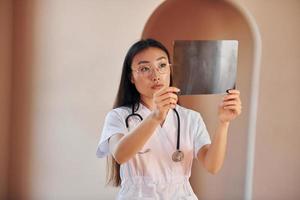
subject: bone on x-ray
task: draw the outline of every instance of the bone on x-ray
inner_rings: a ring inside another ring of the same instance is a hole
[[[226,93],[226,89],[234,89],[236,82],[237,67],[238,45],[238,41],[234,40],[210,40],[206,41],[198,40],[187,41],[179,40],[174,42],[173,69],[173,85],[181,90],[180,95],[214,94],[221,93]]]

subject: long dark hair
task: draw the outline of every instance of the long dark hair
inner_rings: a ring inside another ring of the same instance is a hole
[[[170,57],[169,53],[167,49],[164,45],[157,41],[149,38],[150,39],[143,39],[138,41],[131,46],[128,51],[124,60],[121,78],[117,95],[114,104],[113,108],[121,107],[122,106],[131,107],[139,104],[140,100],[140,94],[137,90],[135,86],[131,81],[131,77],[132,73],[131,68],[132,62],[135,55],[142,51],[151,47],[159,48],[167,54],[168,60],[170,63]],[[120,173],[120,166],[112,156],[109,156],[107,161],[108,165],[108,171],[107,175],[108,183],[110,183],[114,186],[120,186],[121,182]],[[172,85],[172,73],[170,73],[170,85]]]

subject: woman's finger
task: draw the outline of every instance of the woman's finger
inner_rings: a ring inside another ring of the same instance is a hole
[[[172,93],[176,93],[180,91],[181,90],[175,87],[165,87],[163,88],[155,93],[154,92],[154,97],[157,97],[162,95],[166,93],[170,93],[168,92]]]
[[[178,101],[172,98],[168,98],[168,99],[163,100],[158,103],[157,104],[158,107],[161,108],[171,104],[176,104],[177,102]]]
[[[165,112],[172,107],[175,107],[176,105],[176,101],[175,101],[171,99],[169,100],[170,99],[166,100],[165,100],[162,102],[157,106],[158,110]]]
[[[224,109],[227,110],[231,110],[238,113],[239,115],[241,112],[241,107],[237,106],[225,106]]]
[[[177,101],[178,98],[176,94],[172,93],[166,93],[162,95],[154,98],[154,102],[157,103],[166,99],[171,98],[175,99]]]
[[[226,101],[221,104],[222,107],[230,105],[240,105],[238,101],[236,100],[229,100],[231,101]]]
[[[237,98],[239,98],[240,95],[238,94],[228,94],[224,96],[223,99],[224,100],[232,99]]]
[[[234,100],[235,100],[239,103],[241,104],[241,101],[239,96],[233,95],[235,96],[227,96],[223,97],[223,102]]]
[[[235,89],[230,89],[226,91],[230,94],[240,94],[240,91]]]

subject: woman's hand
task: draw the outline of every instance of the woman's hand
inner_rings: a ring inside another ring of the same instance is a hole
[[[165,87],[163,88],[155,93],[154,92],[153,101],[154,108],[153,111],[153,117],[161,123],[164,121],[169,109],[174,109],[176,106],[178,99],[178,97],[176,93],[180,91],[178,88],[174,87]]]
[[[241,114],[241,109],[242,109],[239,90],[237,90],[231,89],[230,91],[229,89],[229,94],[225,95],[222,102],[219,106],[218,112],[219,120],[222,122],[229,122],[234,119],[239,115]]]

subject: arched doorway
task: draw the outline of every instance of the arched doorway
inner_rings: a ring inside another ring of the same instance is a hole
[[[257,27],[247,10],[233,2],[227,1],[197,0],[167,0],[160,5],[152,14],[146,24],[141,38],[154,38],[160,41],[166,45],[173,56],[173,49],[172,44],[174,40],[216,40],[233,39],[239,41],[239,48],[237,82],[237,87],[241,92],[241,98],[243,102],[243,114],[231,124],[228,142],[228,149],[226,158],[222,171],[216,176],[212,176],[203,171],[202,167],[195,161],[193,167],[191,181],[192,186],[199,199],[251,199],[253,162],[254,158],[254,145],[256,122],[256,117],[260,61],[261,43]],[[209,95],[207,96],[188,96],[180,98],[181,104],[189,108],[199,111],[202,115],[212,137],[217,121],[217,106],[221,99],[221,95]]]

